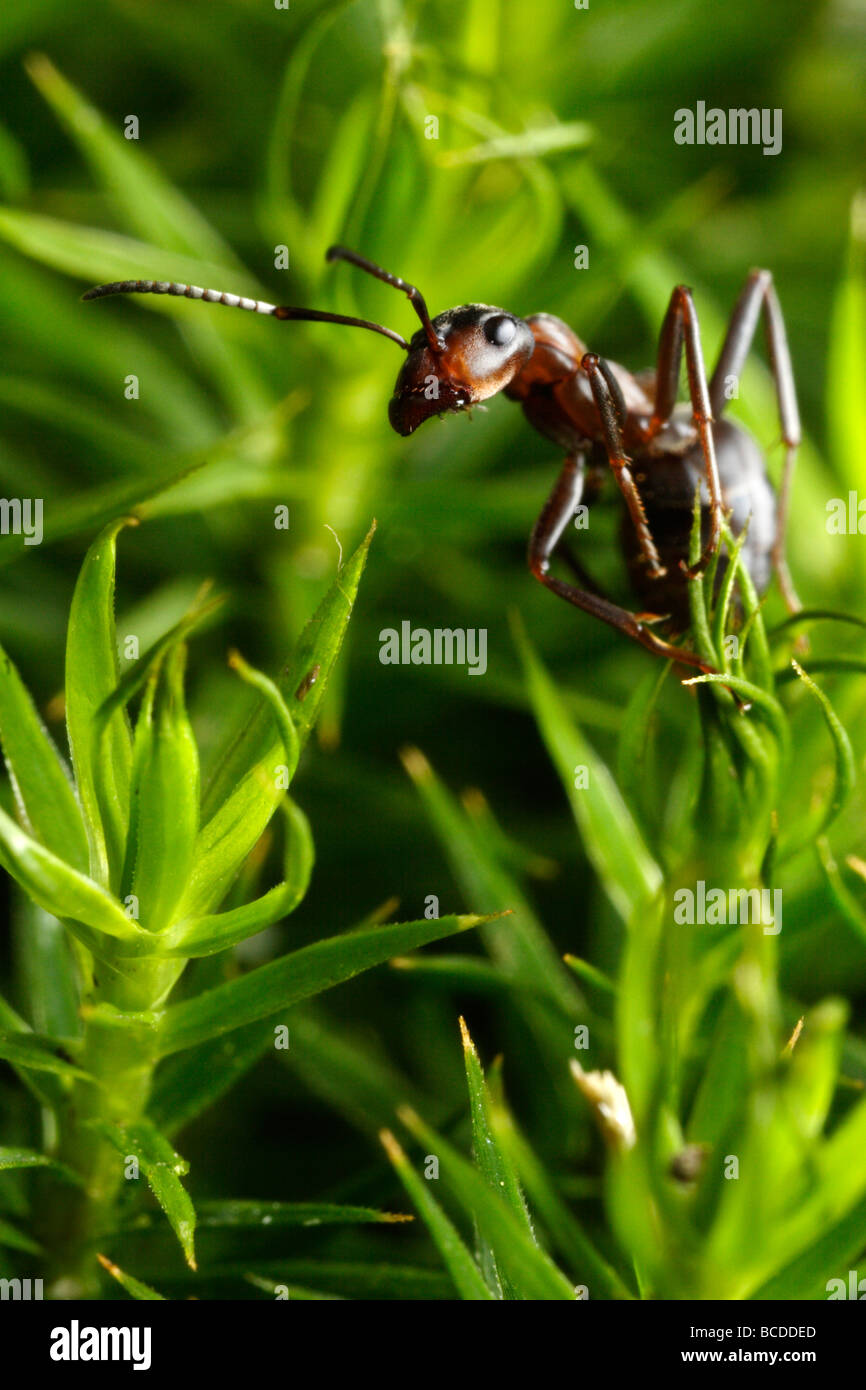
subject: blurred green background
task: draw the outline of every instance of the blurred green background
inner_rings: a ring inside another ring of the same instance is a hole
[[[635,369],[650,365],[669,290],[680,280],[693,285],[710,363],[745,273],[756,264],[772,268],[787,321],[806,436],[793,497],[790,560],[804,602],[863,611],[864,538],[826,535],[824,502],[863,484],[864,414],[862,261],[866,213],[857,196],[864,140],[866,7],[858,0],[735,0],[711,8],[701,1],[506,4],[504,0],[272,4],[256,2],[6,0],[0,20],[0,485],[5,496],[44,497],[46,538],[38,548],[0,537],[0,635],[51,720],[61,682],[65,618],[82,552],[104,519],[135,506],[146,522],[120,542],[117,627],[147,643],[175,620],[206,577],[230,596],[218,626],[196,641],[190,663],[190,702],[205,746],[215,713],[244,697],[224,663],[229,645],[274,670],[337,568],[337,537],[348,553],[376,516],[378,529],[334,695],[296,791],[317,836],[318,863],[310,895],[290,926],[293,945],[352,924],[392,895],[409,919],[436,893],[442,911],[490,906],[464,899],[397,757],[403,745],[418,745],[452,789],[480,788],[506,834],[545,860],[530,891],[557,946],[611,966],[618,930],[578,848],[564,798],[527,712],[507,617],[516,608],[590,738],[608,754],[627,698],[652,659],[534,585],[525,566],[526,540],[560,460],[510,403],[428,425],[407,442],[390,432],[385,410],[401,358],[386,341],[339,327],[280,324],[215,308],[145,299],[82,305],[89,284],[123,277],[173,278],[377,319],[408,335],[416,326],[406,299],[344,266],[324,266],[326,246],[339,239],[420,285],[432,312],[474,299],[564,317],[594,349]],[[198,1190],[249,1195],[307,1197],[341,1182],[343,1192],[394,1190],[364,1132],[378,1116],[335,1112],[314,1062],[313,1033],[323,1020],[407,1073],[441,1118],[465,1106],[455,1015],[465,1011],[483,1051],[506,1050],[509,1084],[540,1148],[566,1166],[571,1140],[546,1128],[529,1047],[508,999],[382,971],[331,996],[284,1068],[271,1061],[183,1138]],[[832,932],[833,913],[813,860],[803,861],[783,943],[786,985],[803,1003],[837,988],[864,999],[866,967],[859,944]],[[487,628],[488,674],[471,680],[463,668],[381,666],[378,631],[407,620],[424,627]],[[675,145],[673,112],[696,104],[783,109],[783,152]],[[781,458],[770,380],[759,343],[734,410],[757,432],[776,477]],[[582,554],[592,572],[623,594],[614,499],[595,514]],[[787,794],[808,797],[828,758],[825,732],[817,719],[799,745]],[[694,702],[672,682],[660,707],[670,778]],[[862,683],[848,679],[830,691],[852,734],[863,711]],[[863,852],[859,802],[838,832],[838,852]],[[401,1256],[421,1237],[399,1231],[374,1237]],[[835,634],[815,651],[857,650],[857,640]],[[290,530],[274,529],[276,505],[290,506]],[[262,954],[285,948],[289,933],[256,944]],[[574,269],[574,246],[589,247],[589,269]],[[124,399],[126,375],[139,377],[140,399]],[[273,268],[277,246],[289,247],[290,269]],[[130,113],[139,119],[139,140],[122,138]],[[427,117],[438,117],[438,139],[425,138]]]

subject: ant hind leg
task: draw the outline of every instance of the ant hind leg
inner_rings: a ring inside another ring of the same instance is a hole
[[[793,469],[801,437],[800,421],[793,370],[782,311],[774,287],[772,273],[766,270],[753,270],[748,276],[732,312],[725,338],[709,387],[711,408],[715,418],[720,418],[730,399],[729,384],[739,379],[754,338],[759,318],[763,316],[766,341],[775,388],[783,441],[786,451],[778,494],[777,515],[777,533],[772,555],[781,593],[789,612],[795,613],[802,607],[793,586],[787,564],[785,544]]]
[[[530,572],[547,588],[580,609],[605,622],[658,656],[695,667],[712,675],[716,671],[697,654],[667,642],[651,631],[648,616],[631,613],[601,596],[559,579],[549,573],[550,560],[567,524],[582,496],[584,473],[584,457],[578,453],[568,456],[532,531],[528,557]]]

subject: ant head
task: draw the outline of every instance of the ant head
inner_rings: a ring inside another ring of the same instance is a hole
[[[433,319],[429,326],[419,330],[410,341],[407,358],[398,376],[389,406],[389,420],[395,431],[406,437],[431,417],[461,410],[491,397],[509,384],[530,358],[534,348],[534,338],[527,322],[494,306],[473,304],[446,311]]]
[[[534,336],[527,322],[490,305],[472,304],[446,311],[431,320],[425,301],[415,286],[343,246],[331,246],[326,260],[344,260],[407,295],[422,325],[409,343],[395,330],[366,319],[296,306],[280,306],[232,294],[175,282],[147,280],[116,281],[94,287],[82,296],[87,300],[128,293],[166,294],[221,304],[275,317],[282,321],[326,322],[356,327],[375,332],[397,344],[407,355],[389,406],[389,421],[395,430],[406,437],[429,417],[468,408],[507,387],[528,361],[534,350]]]

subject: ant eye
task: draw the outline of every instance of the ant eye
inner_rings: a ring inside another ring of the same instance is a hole
[[[513,319],[504,315],[498,315],[488,319],[482,327],[486,338],[491,344],[498,346],[505,346],[513,340],[516,332],[516,325]]]

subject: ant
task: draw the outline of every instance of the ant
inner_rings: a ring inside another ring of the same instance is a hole
[[[467,409],[501,392],[521,404],[531,426],[565,451],[565,462],[532,530],[528,557],[531,574],[558,596],[605,622],[658,656],[713,672],[700,655],[662,639],[653,629],[664,622],[673,636],[688,628],[688,582],[703,574],[720,545],[723,514],[728,514],[735,537],[749,526],[740,556],[759,594],[766,591],[774,568],[788,609],[799,608],[786,566],[784,540],[793,463],[800,440],[799,412],[783,317],[769,270],[753,270],[747,278],[731,316],[716,367],[707,382],[693,292],[682,284],[673,290],[661,330],[655,369],[634,373],[591,352],[566,323],[547,312],[522,318],[487,304],[466,304],[431,317],[419,289],[344,246],[331,246],[326,259],[346,261],[407,295],[422,325],[409,341],[385,326],[363,319],[299,307],[282,306],[180,283],[145,280],[114,282],[89,289],[84,300],[122,293],[168,294],[241,308],[280,319],[337,323],[371,330],[397,343],[408,355],[398,375],[388,412],[393,430],[407,437],[429,418]],[[595,498],[609,468],[625,501],[621,543],[633,590],[652,611],[630,612],[605,597],[569,555],[583,588],[550,574],[551,557],[578,506]],[[741,374],[762,314],[786,453],[778,499],[769,483],[760,446],[740,424],[723,418],[730,382]],[[695,565],[686,563],[696,489],[701,488],[701,553]],[[676,404],[683,351],[686,361],[690,406]]]

